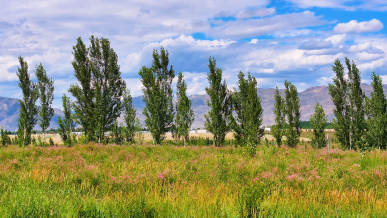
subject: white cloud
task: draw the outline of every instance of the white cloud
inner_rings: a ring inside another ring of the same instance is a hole
[[[383,23],[377,19],[373,18],[375,19],[373,19],[369,21],[359,22],[355,20],[351,20],[350,22],[346,23],[340,23],[335,26],[334,29],[335,32],[344,33],[356,33],[371,32],[375,32],[380,30],[383,29]]]
[[[257,44],[259,40],[255,38],[250,40],[250,44]]]
[[[314,12],[308,11],[303,11],[305,12],[286,14],[278,15],[270,17],[257,19],[248,19],[246,20],[242,19],[238,20],[219,23],[220,24],[208,33],[212,36],[220,37],[239,38],[267,34],[272,34],[272,33],[280,30],[283,31],[290,30],[298,28],[316,26],[326,23],[318,16],[315,16]]]
[[[12,81],[17,79],[17,74],[16,74],[18,63],[19,65],[18,59],[12,56],[6,55],[4,56],[0,56],[0,82],[5,81]],[[11,68],[15,68],[13,70],[9,69]]]

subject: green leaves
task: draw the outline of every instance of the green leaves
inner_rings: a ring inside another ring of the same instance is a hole
[[[375,148],[386,149],[387,143],[387,101],[383,91],[382,81],[380,77],[373,72],[372,79],[372,85],[373,89],[370,98],[366,98],[365,107],[365,111],[368,118],[366,122],[367,126],[366,138],[367,146]]]
[[[297,88],[292,84],[288,81],[285,81],[284,86],[285,84],[285,102],[284,100],[285,105],[284,108],[287,120],[286,130],[285,134],[287,138],[287,142],[288,146],[295,147],[299,141],[300,131],[300,101],[298,95]]]
[[[322,107],[318,102],[315,107],[314,113],[310,118],[310,122],[312,126],[313,132],[312,145],[317,148],[321,148],[326,146],[327,142],[325,138],[324,130],[327,124],[327,119],[324,111]]]
[[[71,131],[72,131],[74,127],[74,123],[72,118],[71,105],[70,99],[65,95],[63,95],[62,98],[62,103],[64,115],[64,116],[63,120],[61,117],[58,118],[59,132],[63,141],[65,145],[71,146],[73,144],[72,139]]]
[[[124,95],[124,99],[123,103],[125,114],[125,122],[126,126],[124,129],[124,135],[126,142],[130,143],[134,143],[135,142],[135,138],[136,129],[137,131],[135,120],[136,122],[136,112],[133,106],[132,102],[132,98],[129,91],[126,91]]]
[[[214,142],[215,146],[220,146],[224,141],[227,131],[229,131],[229,127],[226,121],[229,116],[231,112],[230,107],[230,99],[225,81],[222,82],[222,70],[216,67],[216,59],[209,57],[209,70],[208,77],[209,87],[206,88],[206,91],[210,98],[210,101],[208,101],[209,111],[205,116],[206,121],[205,124],[206,129],[214,135]]]
[[[271,133],[274,137],[278,146],[282,145],[282,137],[284,134],[284,129],[286,125],[285,120],[285,109],[284,100],[281,95],[279,91],[278,87],[276,87],[274,97],[275,102],[274,105],[275,123],[276,124],[271,127]]]
[[[40,114],[40,126],[43,132],[45,132],[49,126],[52,118],[54,114],[54,110],[51,105],[52,105],[53,100],[54,96],[53,94],[54,90],[53,82],[52,80],[48,78],[46,71],[43,66],[42,64],[39,64],[36,69],[36,75],[38,80],[37,87],[39,91],[40,105],[39,116]]]
[[[37,122],[38,107],[36,106],[36,102],[39,97],[39,92],[36,84],[31,81],[28,72],[28,65],[21,56],[19,59],[20,66],[18,69],[17,75],[19,79],[19,83],[18,84],[22,91],[23,99],[19,101],[20,105],[20,108],[18,124],[18,132],[19,146],[25,146],[31,144],[31,132]]]
[[[143,67],[139,72],[144,88],[144,95],[143,99],[145,103],[145,108],[143,112],[145,116],[145,124],[151,133],[155,144],[160,144],[164,138],[165,133],[171,130],[173,125],[174,113],[172,90],[171,84],[174,77],[174,71],[172,66],[169,66],[169,54],[164,48],[160,48],[160,52],[156,50],[153,51],[153,63],[151,68]]]
[[[75,97],[74,110],[78,121],[82,126],[88,139],[93,141],[104,142],[104,136],[105,132],[112,129],[114,123],[119,116],[123,108],[121,100],[126,89],[125,83],[121,76],[120,68],[118,64],[118,57],[114,50],[110,47],[110,43],[108,39],[91,36],[89,49],[87,48],[79,37],[77,43],[73,48],[74,59],[73,66],[78,83],[77,85],[72,85],[69,91]]]
[[[263,110],[261,104],[261,100],[258,95],[257,80],[249,73],[246,79],[244,74],[241,71],[238,76],[239,80],[239,90],[234,92],[231,96],[232,108],[235,113],[231,113],[230,116],[231,121],[230,125],[235,134],[236,139],[239,144],[244,145],[251,147],[251,154],[254,155],[255,153],[255,147],[259,144],[260,140],[263,135],[264,131],[262,127],[262,116]]]
[[[184,141],[184,145],[189,138],[189,131],[192,124],[194,120],[194,116],[193,111],[191,107],[191,102],[187,96],[186,94],[186,90],[187,88],[185,82],[184,82],[182,73],[181,72],[178,74],[177,91],[176,116],[175,121],[176,134],[178,138],[179,138],[183,137]]]
[[[364,135],[366,128],[364,105],[364,99],[365,97],[360,86],[361,84],[360,73],[355,63],[347,58],[346,57],[345,62],[348,74],[348,80],[344,76],[344,67],[338,59],[336,60],[332,69],[335,72],[336,76],[333,80],[333,84],[329,84],[329,92],[335,107],[334,113],[335,117],[332,124],[336,131],[336,135],[343,148],[350,149],[363,149],[365,144]]]

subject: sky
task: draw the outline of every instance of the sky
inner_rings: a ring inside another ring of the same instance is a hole
[[[152,50],[162,46],[169,51],[170,61],[176,72],[182,72],[188,85],[188,95],[204,94],[207,83],[208,59],[211,55],[216,58],[217,64],[223,71],[223,75],[230,89],[236,88],[238,71],[249,72],[258,80],[258,86],[262,88],[283,87],[284,80],[288,80],[295,84],[300,91],[313,86],[329,84],[334,75],[331,69],[334,59],[347,57],[355,61],[361,71],[362,81],[369,84],[372,71],[382,76],[383,83],[387,83],[387,0],[381,0],[196,0],[112,0],[108,1],[94,0],[52,0],[48,1],[34,0],[0,0],[0,96],[20,99],[21,93],[17,85],[18,56],[22,56],[28,61],[30,75],[35,81],[34,70],[37,64],[42,63],[50,76],[55,82],[55,95],[54,106],[60,108],[62,95],[67,93],[69,86],[76,83],[72,66],[72,49],[79,35],[87,44],[91,35],[108,38],[118,55],[121,72],[133,96],[142,96],[142,88],[138,73],[141,66],[151,66]]]

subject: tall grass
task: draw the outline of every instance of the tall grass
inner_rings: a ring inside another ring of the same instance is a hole
[[[295,148],[268,146],[257,146],[257,156],[247,159],[242,148],[230,146],[221,148],[196,146],[176,146],[172,145],[154,146],[107,146],[89,144],[72,147],[33,147],[21,148],[10,146],[0,149],[0,217],[270,217],[387,217],[387,152],[378,150],[362,153],[332,149],[328,153],[326,149],[316,150],[307,145]]]

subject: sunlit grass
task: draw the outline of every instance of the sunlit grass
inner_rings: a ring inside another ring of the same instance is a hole
[[[34,147],[20,148],[13,146],[0,149],[0,216],[5,217],[142,217],[242,217],[250,216],[305,217],[383,217],[387,212],[387,152],[378,150],[364,153],[331,149],[328,153],[327,149],[318,150],[302,145],[294,149],[285,147],[259,146],[255,158],[247,158],[243,149],[230,146],[222,148],[215,148],[211,146],[192,146],[182,147],[169,145],[157,146],[121,146],[88,144],[71,147]]]

